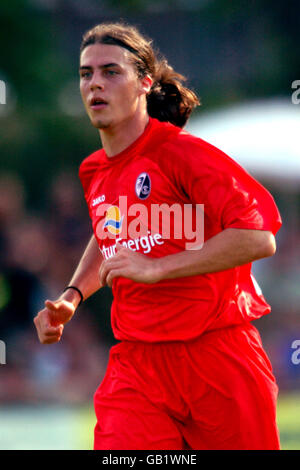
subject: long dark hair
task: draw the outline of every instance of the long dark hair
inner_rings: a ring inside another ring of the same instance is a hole
[[[182,82],[186,80],[184,76],[174,71],[165,58],[153,50],[152,45],[152,41],[141,34],[136,27],[128,25],[124,23],[103,23],[94,27],[85,33],[83,37],[80,49],[80,53],[88,46],[96,43],[112,45],[117,45],[126,49],[131,52],[131,58],[139,77],[141,78],[148,74],[153,78],[153,84],[150,91],[147,95],[147,110],[149,115],[161,121],[167,121],[177,126],[182,127],[185,125],[191,113],[196,106],[200,105],[198,98],[194,92],[188,88],[183,86]]]

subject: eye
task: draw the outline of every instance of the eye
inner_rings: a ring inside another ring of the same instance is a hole
[[[91,72],[87,71],[85,72],[81,72],[80,77],[81,78],[85,79],[90,78],[91,74]]]
[[[111,76],[117,75],[119,73],[114,70],[108,70],[110,69],[106,70],[105,71],[106,75]]]

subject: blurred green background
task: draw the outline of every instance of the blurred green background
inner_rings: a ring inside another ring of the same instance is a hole
[[[152,0],[3,0],[0,5],[0,32],[1,44],[0,79],[6,83],[6,104],[0,104],[0,338],[6,343],[6,365],[0,365],[0,449],[91,448],[94,417],[92,406],[93,393],[104,376],[109,347],[114,343],[110,328],[111,290],[105,289],[87,301],[65,331],[63,341],[56,345],[44,347],[37,342],[32,320],[46,298],[55,298],[67,283],[92,231],[77,174],[81,160],[100,146],[98,133],[90,124],[80,100],[78,81],[79,47],[83,33],[98,22],[122,19],[137,26],[150,37],[176,70],[188,77],[188,83],[200,96],[202,106],[196,111],[191,123],[199,121],[199,136],[209,117],[221,110],[261,102],[260,115],[264,115],[264,103],[281,102],[292,116],[287,127],[299,124],[300,106],[292,103],[292,82],[300,78],[299,34],[300,26],[298,1]],[[256,323],[272,363],[279,386],[278,420],[283,448],[300,449],[300,364],[293,364],[291,343],[300,338],[299,306],[300,296],[299,278],[300,232],[299,147],[291,148],[291,135],[279,125],[266,143],[272,148],[273,140],[280,134],[287,148],[279,152],[280,168],[275,176],[273,156],[255,155],[266,164],[263,171],[249,159],[249,169],[272,193],[281,212],[284,224],[277,237],[278,248],[274,258],[255,263],[255,275],[272,309],[272,313]],[[255,133],[250,139],[260,143]]]

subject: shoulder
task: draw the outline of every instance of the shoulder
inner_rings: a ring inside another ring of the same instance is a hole
[[[165,157],[176,154],[180,158],[184,158],[193,155],[202,156],[204,159],[206,155],[210,155],[218,152],[222,153],[220,150],[202,139],[191,134],[187,131],[168,122],[161,122],[155,119],[151,119],[154,121],[154,131],[152,134],[152,143],[157,143],[162,150]]]
[[[79,167],[79,177],[83,187],[85,193],[88,189],[91,181],[100,164],[103,157],[103,151],[102,149],[94,152],[85,158],[82,162]]]
[[[201,138],[191,134],[187,130],[179,129],[179,131],[170,138],[166,139],[162,147],[162,159],[166,158],[174,168],[174,171],[178,170],[181,171],[184,169],[191,172],[201,173],[203,177],[209,176],[214,179],[221,179],[234,176],[238,178],[252,178],[248,171],[244,168],[233,158],[217,147]],[[192,178],[192,173],[189,174]]]
[[[223,163],[225,165],[235,164],[238,165],[235,161],[221,150],[210,143],[197,136],[191,134],[187,131],[183,129],[179,129],[181,131],[174,135],[172,139],[168,139],[165,144],[165,150],[176,153],[178,157],[184,160],[193,160],[191,161],[201,160],[201,164],[212,165]]]
[[[265,190],[261,184],[244,168],[237,162],[220,149],[206,141],[181,129],[171,138],[167,138],[164,142],[159,153],[160,166],[175,182],[177,186],[181,186],[185,188],[186,192],[191,192],[193,184],[209,193],[213,187],[221,187],[239,190],[246,187],[252,190],[259,191]]]
[[[187,169],[192,170],[201,167],[203,171],[215,171],[217,168],[219,172],[232,170],[232,166],[239,166],[236,162],[222,151],[208,142],[192,134],[185,130],[168,123],[160,123],[163,124],[156,134],[162,138],[156,140],[159,145],[159,150],[154,157],[159,161],[160,166],[172,167],[172,172],[177,170],[181,171],[183,167]]]
[[[101,161],[104,153],[102,149],[101,149],[94,152],[85,158],[84,159],[81,163],[79,169],[79,173],[80,175],[84,175],[89,172],[94,171],[98,166],[99,168],[99,164]]]

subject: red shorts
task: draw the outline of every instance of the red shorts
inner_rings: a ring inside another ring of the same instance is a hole
[[[196,340],[188,342],[153,343],[121,342],[111,349],[107,371],[104,380],[96,392],[94,398],[97,421],[95,432],[94,449],[105,450],[174,450],[191,449],[195,450],[208,449],[279,449],[279,437],[276,421],[276,404],[278,389],[272,371],[270,362],[263,349],[259,333],[253,325],[247,324],[206,333]]]

